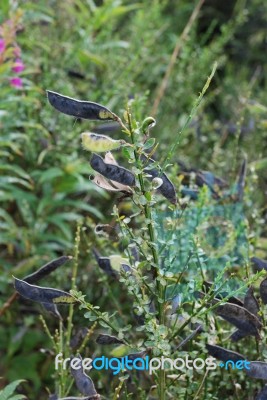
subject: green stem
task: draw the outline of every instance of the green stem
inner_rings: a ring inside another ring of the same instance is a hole
[[[160,277],[159,268],[159,261],[157,252],[154,246],[155,240],[155,233],[153,225],[151,221],[151,210],[149,205],[145,203],[144,208],[144,212],[145,216],[148,221],[148,231],[149,235],[151,252],[152,252],[154,267],[156,281],[157,291],[157,300],[159,320],[159,324],[164,324],[164,299],[165,293],[163,285],[160,282],[158,278]],[[128,122],[130,135],[132,144],[134,147],[134,155],[136,164],[139,169],[141,169],[142,165],[139,159],[135,146],[135,138],[134,131],[132,127],[131,118],[130,112],[128,110]],[[159,374],[159,400],[165,400],[165,371],[160,369]],[[144,196],[146,195],[146,189],[145,191],[144,181],[142,173],[138,173],[138,179],[141,191]]]

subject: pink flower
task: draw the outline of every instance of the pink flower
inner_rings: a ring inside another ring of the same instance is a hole
[[[2,54],[5,50],[5,46],[6,48],[5,44],[5,40],[4,39],[0,39],[0,54]]]
[[[15,87],[16,88],[22,88],[23,86],[22,79],[18,77],[13,77],[15,78],[11,78],[10,81],[11,86]]]
[[[15,61],[13,68],[12,67],[13,72],[18,73],[22,72],[25,68],[25,67],[21,59],[17,58]]]

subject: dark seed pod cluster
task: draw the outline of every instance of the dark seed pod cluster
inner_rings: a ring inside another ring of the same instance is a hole
[[[78,118],[86,119],[91,120],[117,120],[117,116],[110,111],[110,110],[103,106],[94,102],[82,101],[71,98],[52,91],[47,91],[48,99],[50,103],[54,108],[62,113]]]
[[[126,169],[120,166],[114,164],[110,164],[105,162],[102,157],[94,153],[90,161],[90,164],[93,169],[108,179],[131,187],[135,186],[135,178],[133,173]]]

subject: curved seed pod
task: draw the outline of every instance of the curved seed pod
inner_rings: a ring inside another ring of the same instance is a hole
[[[101,334],[97,337],[96,342],[97,343],[103,345],[121,344],[123,343],[123,341],[114,336],[109,335],[105,334]]]
[[[225,303],[227,304],[219,305],[215,310],[216,314],[218,315],[241,330],[246,332],[249,334],[259,336],[258,330],[262,327],[260,320],[254,315],[244,308],[239,306],[235,304]]]
[[[82,145],[85,150],[96,152],[105,152],[117,149],[121,147],[122,145],[126,143],[124,140],[114,140],[111,138],[107,136],[93,133],[89,132],[85,132],[81,133]]]
[[[59,267],[67,262],[73,258],[72,256],[63,256],[58,258],[51,261],[43,266],[35,272],[30,275],[29,275],[22,280],[24,281],[31,284],[36,282],[40,280],[54,271]]]
[[[246,293],[244,300],[244,306],[248,311],[256,316],[258,316],[259,309],[259,305],[257,300],[254,295],[252,287],[249,287]]]
[[[113,277],[114,278],[118,278],[118,273],[111,267],[111,263],[109,258],[107,257],[101,257],[96,249],[93,249],[93,253],[95,257],[99,267],[101,269],[108,275]]]
[[[71,373],[74,378],[76,386],[80,392],[84,395],[89,396],[87,400],[100,400],[100,395],[97,393],[92,380],[89,376],[85,374],[83,369],[81,357],[79,355],[80,362],[80,366],[79,364],[77,365],[78,369],[71,368]],[[72,359],[74,358],[73,356]]]
[[[77,301],[67,292],[61,290],[43,287],[31,285],[24,281],[14,277],[15,281],[14,285],[17,292],[23,297],[27,299],[41,303],[67,304],[74,303]]]
[[[103,159],[98,155],[94,153],[90,161],[90,164],[93,169],[105,177],[111,180],[131,187],[131,186],[135,186],[135,178],[133,174],[128,170],[120,166],[105,163]]]
[[[242,355],[236,352],[231,351],[215,345],[207,344],[206,347],[210,355],[224,362],[230,360],[234,362],[236,362],[240,360],[245,360],[245,357]]]
[[[249,367],[251,368],[249,369],[245,369],[246,372],[249,377],[259,379],[267,380],[267,363],[258,361],[251,361]]]
[[[261,391],[260,391],[255,399],[256,400],[266,400],[267,398],[267,385],[265,385]]]
[[[257,257],[253,257],[250,259],[254,266],[254,272],[260,271],[264,269],[265,270],[267,270],[267,261],[261,259]]]
[[[142,121],[141,129],[143,133],[146,133],[152,128],[156,125],[156,120],[152,117],[151,116],[146,118],[145,118],[143,122]]]
[[[260,295],[264,304],[267,304],[267,278],[263,280],[260,285]]]
[[[78,118],[93,120],[117,120],[118,118],[115,114],[105,107],[97,103],[77,100],[60,94],[52,91],[47,90],[47,94],[49,102],[54,108],[63,113]]]
[[[176,192],[174,186],[165,173],[161,173],[157,168],[144,168],[144,172],[145,172],[149,175],[147,179],[152,180],[155,178],[160,178],[162,179],[162,183],[158,189],[156,190],[160,193],[172,203],[177,205],[177,201]],[[144,155],[141,159],[146,162],[148,160],[150,165],[156,162],[152,159],[145,156]]]
[[[239,330],[237,330],[230,336],[230,340],[233,342],[236,342],[250,335],[246,332],[242,331],[238,329]]]
[[[49,396],[49,400],[59,400],[57,395],[56,394],[52,394]]]

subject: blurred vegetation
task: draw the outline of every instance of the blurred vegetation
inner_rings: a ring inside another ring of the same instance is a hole
[[[267,6],[262,0],[204,1],[191,23],[190,18],[197,4],[187,0],[159,0],[143,1],[115,0],[17,1],[1,0],[0,23],[2,28],[8,19],[15,30],[9,48],[19,47],[25,68],[20,74],[23,84],[22,88],[12,87],[14,61],[10,52],[0,56],[0,309],[13,292],[12,275],[23,277],[48,261],[63,254],[73,254],[77,222],[82,225],[78,286],[91,297],[89,301],[100,306],[109,304],[111,298],[125,301],[124,294],[97,271],[91,252],[92,246],[103,245],[108,255],[109,241],[96,237],[94,231],[96,224],[109,222],[113,206],[118,200],[97,187],[88,179],[92,170],[80,145],[80,132],[88,130],[105,132],[101,125],[86,121],[66,118],[48,106],[45,90],[49,89],[74,98],[99,102],[121,115],[129,99],[139,99],[136,117],[140,120],[152,114],[158,122],[152,132],[160,143],[156,156],[158,160],[163,159],[177,134],[181,129],[215,61],[219,62],[217,72],[196,115],[181,136],[179,146],[168,171],[176,187],[181,188],[183,166],[197,170],[208,170],[234,185],[244,154],[248,161],[248,173],[244,205],[249,224],[250,252],[267,259],[266,198],[267,134],[266,75],[266,30]],[[47,399],[47,388],[53,385],[53,366],[44,349],[49,348],[49,340],[44,334],[42,325],[34,315],[39,313],[37,308],[26,300],[19,304],[13,303],[1,318],[0,331],[0,375],[4,377],[3,386],[18,379],[26,379],[22,386],[29,399]],[[53,286],[68,289],[71,271],[67,268],[54,274]],[[170,72],[161,98],[160,92],[169,66]],[[113,137],[120,138],[120,129],[111,127]],[[130,212],[130,202],[122,206],[126,214]],[[124,302],[124,313],[130,312],[131,305]],[[172,66],[171,58],[175,48],[179,49]],[[187,25],[187,35],[182,34]]]

